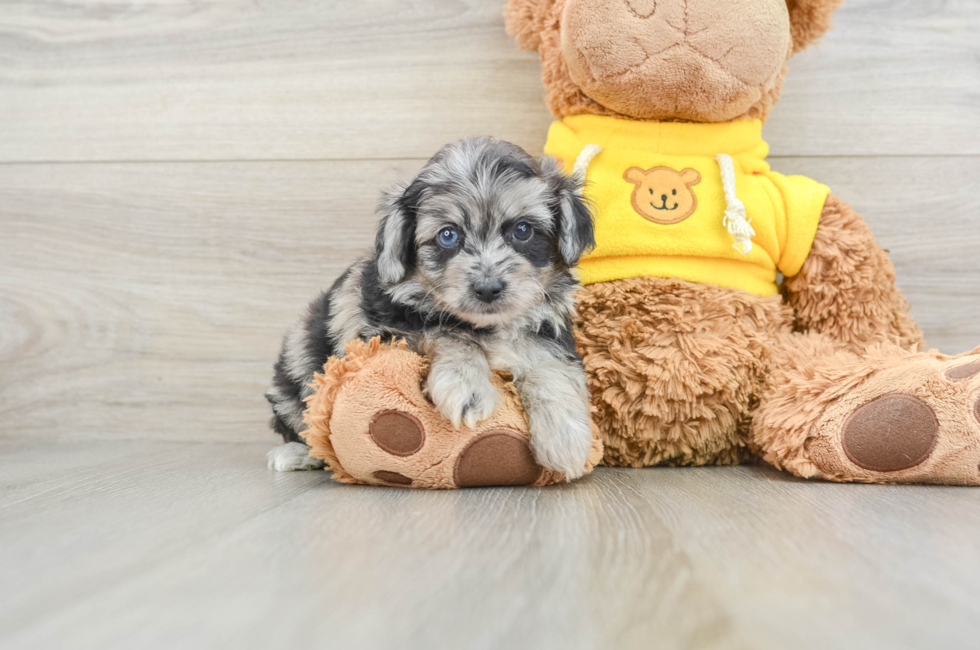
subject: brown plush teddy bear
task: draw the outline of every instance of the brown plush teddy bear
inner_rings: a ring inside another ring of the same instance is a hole
[[[779,97],[789,58],[825,33],[841,0],[510,0],[505,11],[508,28],[521,46],[540,53],[548,105],[558,120],[551,126],[545,151],[588,179],[586,195],[595,206],[597,249],[582,260],[577,339],[593,394],[596,419],[605,445],[604,464],[625,466],[734,464],[752,451],[774,465],[804,477],[867,482],[980,484],[980,349],[956,358],[925,350],[924,341],[895,282],[893,265],[858,214],[826,187],[807,178],[782,176],[769,168],[760,127]]]
[[[576,336],[593,394],[596,438],[586,471],[599,462],[624,466],[734,464],[751,452],[798,475],[843,481],[980,485],[980,348],[956,358],[928,351],[896,285],[892,265],[860,217],[824,185],[804,177],[787,177],[770,170],[760,127],[779,96],[788,58],[824,33],[840,0],[510,0],[505,11],[509,28],[521,45],[541,53],[548,104],[559,120],[552,125],[545,149],[587,180],[586,194],[595,207],[597,248],[582,260]],[[525,415],[506,377],[494,378],[505,397],[501,408],[474,428],[454,429],[422,395],[427,361],[400,345],[350,343],[346,358],[329,360],[305,413],[311,450],[342,482],[424,488],[448,488],[488,485],[545,485],[565,479],[534,464]]]

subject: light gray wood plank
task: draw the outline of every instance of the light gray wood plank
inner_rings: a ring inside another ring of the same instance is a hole
[[[325,472],[298,474],[283,482],[284,475],[264,470],[264,445],[169,444],[140,441],[81,443],[32,442],[25,438],[0,444],[0,476],[4,489],[0,496],[0,584],[0,646],[8,647],[3,640],[20,629],[45,624],[52,612],[79,602],[89,602],[101,590],[107,589],[182,553],[193,553],[196,547],[224,531],[287,502],[314,485],[329,481]]]
[[[394,0],[285,3],[247,2],[146,3],[124,0],[110,10],[96,1],[7,2],[0,4],[0,161],[405,158],[428,157],[440,144],[467,135],[494,134],[540,152],[550,118],[544,106],[539,64],[534,53],[518,52],[502,27],[501,0],[431,0],[409,3]],[[775,152],[784,155],[923,155],[980,153],[980,70],[978,66],[980,13],[974,0],[849,0],[838,15],[837,28],[819,47],[792,60],[784,99],[774,112],[770,132]]]
[[[55,1],[50,3],[8,2],[1,12],[7,38],[0,39],[0,57],[6,62],[0,80],[0,160],[326,159],[360,157],[428,157],[441,144],[468,135],[493,133],[539,149],[549,120],[543,104],[539,65],[531,55],[519,52],[503,29],[502,1],[471,0],[296,2],[222,2],[149,4],[124,0],[110,13],[100,3]]]
[[[338,274],[373,242],[374,208],[381,187],[416,172],[418,161],[392,163],[160,165],[71,165],[6,167],[0,177],[0,330],[0,407],[3,435],[89,436],[178,439],[273,440],[266,429],[267,407],[262,398],[283,333],[318,291],[328,288]]]
[[[557,489],[498,489],[455,492],[418,492],[343,486],[326,481],[326,473],[277,474],[264,470],[261,446],[80,442],[49,450],[0,443],[1,464],[27,464],[34,471],[9,485],[0,505],[0,577],[13,588],[0,593],[0,644],[7,648],[221,647],[258,648],[318,645],[365,648],[555,648],[648,647],[653,638],[662,648],[755,648],[712,595],[712,585],[702,583],[649,503],[625,496],[617,483],[591,480]],[[91,462],[67,475],[47,477],[52,461],[78,453]],[[129,447],[134,455],[117,459],[114,444]]]
[[[970,648],[980,632],[980,559],[975,543],[980,527],[973,489],[843,485],[801,481],[764,467],[599,470],[581,482],[538,490],[520,488],[427,492],[341,486],[328,481],[325,473],[274,474],[262,467],[263,445],[83,441],[57,445],[25,440],[0,442],[0,578],[8,588],[0,591],[0,645],[6,648],[226,647],[257,648],[321,645],[364,648],[754,648]]]
[[[766,130],[775,155],[867,155],[980,154],[980,134],[975,126],[980,123],[980,42],[974,37],[980,24],[980,6],[973,0],[846,0],[834,19],[836,25],[822,41],[792,59],[782,101],[775,107]]]
[[[89,438],[182,440],[273,441],[266,428],[267,408],[262,397],[283,332],[318,290],[325,288],[373,239],[373,208],[380,188],[414,173],[422,161],[316,163],[4,165],[0,185],[0,437]],[[980,200],[970,187],[980,172],[980,158],[848,159],[774,159],[776,169],[820,178],[864,214],[897,265],[899,280],[932,344],[948,352],[963,352],[980,344],[980,304],[976,280],[980,275],[980,235],[975,226]]]
[[[800,480],[767,467],[745,467],[732,471],[720,468],[692,472],[684,469],[629,473],[637,497],[646,496],[699,570],[698,577],[716,587],[741,624],[756,630],[782,648],[973,648],[980,633],[980,589],[977,582],[980,560],[975,541],[980,523],[975,490],[964,488],[845,485]]]

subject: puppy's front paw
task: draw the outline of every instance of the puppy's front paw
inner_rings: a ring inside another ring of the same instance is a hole
[[[539,405],[529,413],[532,447],[536,461],[547,469],[564,473],[567,481],[579,478],[585,473],[588,460],[592,450],[593,439],[590,421],[586,414],[576,412],[558,404],[552,403]]]
[[[458,428],[464,423],[468,427],[473,427],[480,421],[490,416],[499,404],[500,394],[487,375],[479,372],[470,372],[437,367],[432,368],[427,383],[426,391],[438,410]]]

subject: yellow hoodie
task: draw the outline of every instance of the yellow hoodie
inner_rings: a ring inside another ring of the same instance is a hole
[[[808,256],[830,188],[805,177],[775,174],[766,161],[768,146],[761,136],[761,120],[742,120],[718,124],[644,122],[580,114],[552,124],[544,152],[560,159],[568,170],[587,169],[586,197],[594,204],[597,248],[581,260],[580,275],[585,284],[642,276],[672,278],[742,290],[764,296],[777,293],[777,272],[791,278],[799,272]],[[723,182],[725,167],[735,175]]]

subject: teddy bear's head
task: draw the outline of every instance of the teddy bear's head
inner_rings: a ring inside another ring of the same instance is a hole
[[[829,28],[831,16],[843,0],[508,0],[505,12],[508,30],[522,47],[541,53],[549,108],[558,117],[587,113],[640,119],[721,122],[744,116],[765,118],[780,94],[788,58],[821,36]]]

